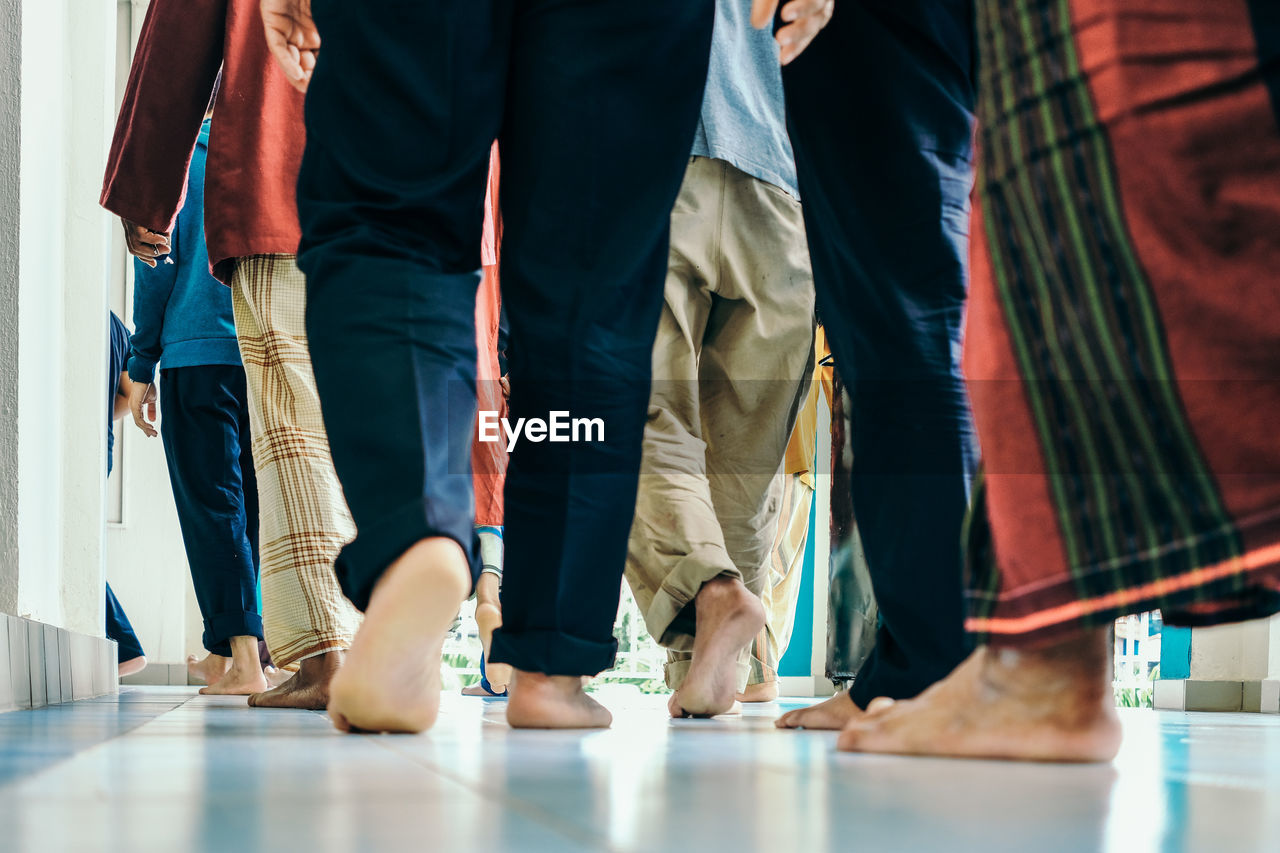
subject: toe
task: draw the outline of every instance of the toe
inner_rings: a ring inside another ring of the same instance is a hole
[[[877,697],[870,702],[866,709],[866,714],[877,714],[887,710],[895,705],[895,700],[888,697]]]
[[[836,747],[838,751],[853,752],[860,751],[864,733],[860,724],[852,724],[841,731],[837,739]]]

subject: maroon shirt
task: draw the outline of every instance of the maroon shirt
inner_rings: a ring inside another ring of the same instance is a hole
[[[294,191],[304,146],[303,95],[294,90],[267,50],[258,0],[152,0],[139,41],[109,156],[101,199],[102,207],[125,219],[157,231],[170,231],[184,200],[187,170],[220,67],[223,72],[210,139],[205,184],[205,231],[211,264],[217,277],[228,283],[237,258],[253,254],[295,254],[301,237]]]

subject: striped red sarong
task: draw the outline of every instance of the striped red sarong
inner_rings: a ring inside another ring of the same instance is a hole
[[[969,630],[991,642],[1044,642],[1137,611],[1160,608],[1173,624],[1209,624],[1267,615],[1280,609],[1280,122],[1280,2],[1264,0],[978,0],[980,166],[965,363],[984,457],[984,477],[968,534]]]

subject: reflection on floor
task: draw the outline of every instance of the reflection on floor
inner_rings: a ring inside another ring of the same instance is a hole
[[[1126,746],[1112,766],[1053,766],[849,756],[833,752],[834,734],[775,732],[770,721],[787,702],[753,708],[744,715],[707,721],[669,721],[658,696],[608,700],[616,717],[612,730],[594,733],[514,732],[504,727],[501,702],[448,696],[441,722],[433,733],[418,737],[340,736],[319,713],[255,710],[232,698],[199,697],[186,688],[129,688],[121,696],[0,716],[0,846],[1,850],[242,851],[581,851],[903,851],[1280,850],[1280,716],[1125,712]]]

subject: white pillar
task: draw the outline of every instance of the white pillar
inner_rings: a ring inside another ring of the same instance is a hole
[[[19,376],[18,362],[20,331],[14,322],[19,310],[19,221],[21,145],[20,120],[20,96],[22,11],[21,0],[0,0],[0,315],[9,319],[9,333],[0,337],[0,613],[17,613],[19,597]]]
[[[68,106],[66,176],[66,227],[64,328],[67,342],[75,342],[64,365],[64,400],[66,420],[62,434],[64,460],[63,549],[64,572],[63,599],[68,629],[102,636],[104,627],[106,484],[106,365],[109,354],[108,293],[111,276],[111,218],[98,204],[106,156],[115,122],[114,93],[116,10],[111,3],[69,0],[66,38],[76,71],[65,77]]]
[[[20,26],[5,28],[5,38],[19,38],[20,51],[6,50],[4,62],[17,64],[17,73],[5,73],[6,97],[19,96],[18,204],[4,204],[8,228],[17,225],[16,292],[17,357],[2,360],[18,367],[16,476],[4,477],[6,490],[16,484],[17,512],[5,513],[7,525],[16,517],[17,589],[5,604],[16,614],[85,634],[103,635],[107,302],[109,219],[96,205],[113,112],[115,10],[110,4],[57,0],[3,0],[20,14]],[[8,448],[0,447],[0,466]],[[5,400],[0,390],[0,418]]]

